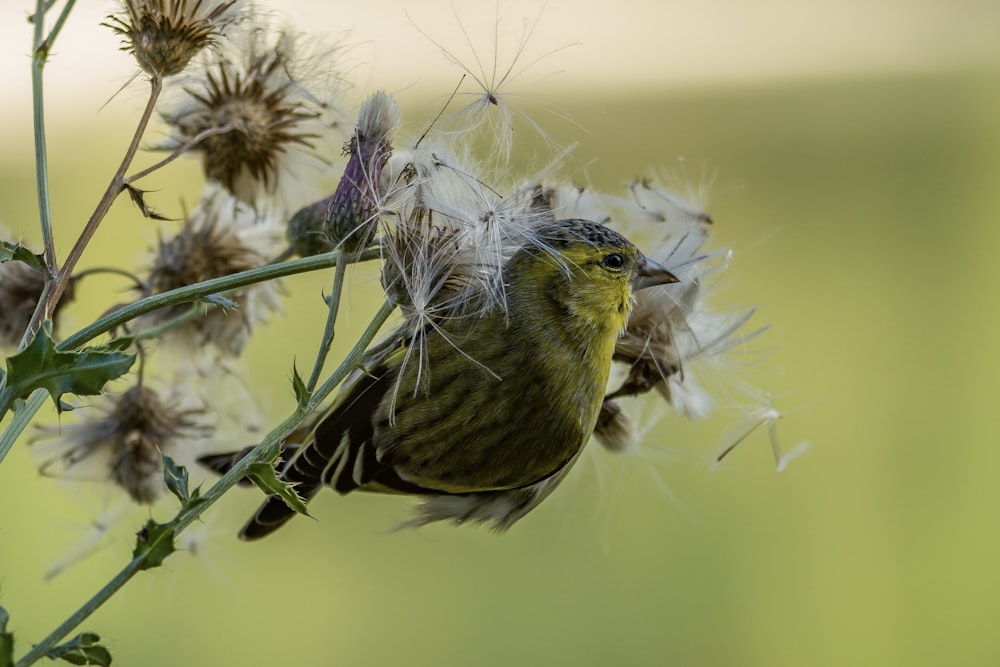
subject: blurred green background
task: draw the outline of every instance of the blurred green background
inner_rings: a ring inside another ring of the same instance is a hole
[[[522,664],[585,665],[878,665],[1000,665],[1000,538],[997,534],[1000,362],[989,346],[1000,339],[996,251],[1000,240],[1000,68],[984,63],[914,72],[617,92],[582,89],[558,103],[587,133],[541,117],[556,140],[579,139],[580,176],[605,189],[656,168],[708,192],[716,245],[735,248],[733,266],[713,302],[722,307],[760,306],[754,321],[774,327],[730,359],[739,378],[771,392],[785,416],[777,426],[785,449],[809,440],[811,449],[778,474],[763,430],[747,440],[716,470],[709,462],[745,420],[724,391],[716,417],[694,426],[670,414],[647,436],[641,454],[623,459],[594,450],[560,491],[507,535],[443,526],[391,533],[408,508],[406,499],[323,494],[313,503],[317,521],[296,520],[275,539],[243,545],[233,535],[259,499],[252,491],[233,492],[207,514],[187,552],[140,576],[81,627],[100,633],[121,665]],[[121,498],[90,485],[40,478],[30,448],[19,445],[0,467],[0,604],[9,610],[20,654],[69,614],[125,563],[146,510],[132,511],[111,528],[98,550],[49,582],[43,574],[73,550]],[[132,90],[113,111],[54,122],[50,138],[55,212],[62,254],[114,168],[128,123],[121,115],[141,97]],[[266,427],[277,423],[291,406],[290,365],[310,361],[324,318],[318,297],[330,276],[289,279],[285,326],[273,324],[252,341],[244,377],[254,386]],[[31,241],[38,239],[29,144],[23,127],[4,131],[8,148],[0,157],[0,222]],[[156,239],[156,226],[120,201],[84,267],[136,257]],[[360,272],[333,355],[341,354],[368,316],[374,274]],[[68,332],[123,297],[117,281],[97,279],[67,317]],[[155,181],[163,207],[177,212],[181,192],[197,192],[197,167],[187,162]],[[162,521],[173,509],[169,500],[151,510]],[[725,375],[714,370],[706,384],[724,388]]]

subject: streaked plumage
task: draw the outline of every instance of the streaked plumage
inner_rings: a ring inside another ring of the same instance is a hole
[[[592,433],[604,395],[615,344],[629,317],[633,289],[677,280],[663,268],[646,259],[627,239],[603,225],[583,220],[561,220],[538,229],[537,242],[526,244],[503,267],[506,308],[495,308],[483,315],[440,319],[371,353],[362,368],[349,378],[333,406],[320,418],[303,446],[287,448],[288,459],[280,474],[307,501],[325,484],[343,494],[356,490],[422,495],[424,502],[411,523],[417,525],[438,520],[492,522],[497,529],[506,529],[544,499],[570,469]],[[243,529],[241,537],[252,540],[271,533],[294,514],[278,497],[270,497]],[[210,456],[204,462],[220,471],[239,458]]]

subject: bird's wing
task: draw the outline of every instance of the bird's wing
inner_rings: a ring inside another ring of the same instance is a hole
[[[358,488],[387,493],[419,493],[428,491],[399,478],[386,461],[380,461],[374,441],[374,416],[380,404],[394,385],[397,370],[412,339],[400,337],[396,346],[382,346],[366,360],[365,368],[360,369],[350,376],[334,404],[317,419],[309,437],[280,470],[282,480],[294,485],[299,497],[308,502],[323,485],[329,485],[343,495]],[[294,512],[277,496],[270,496],[244,527],[240,535],[242,539],[257,539],[274,531],[294,516]]]

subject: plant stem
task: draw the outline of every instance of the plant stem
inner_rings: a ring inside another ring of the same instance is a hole
[[[346,270],[346,253],[342,248],[337,251],[337,265],[335,269],[332,291],[328,301],[328,315],[323,335],[314,365],[307,384],[307,393],[311,394],[315,387],[326,361],[335,333],[335,324],[339,307]]]
[[[50,50],[56,38],[60,32],[75,4],[75,0],[67,0],[65,5],[48,36],[45,39],[45,44],[47,51]],[[45,9],[46,13],[55,3],[55,0],[48,3]]]
[[[339,253],[335,252],[274,264],[180,288],[145,298],[116,310],[70,336],[55,346],[61,351],[73,350],[101,335],[141,315],[169,306],[192,301],[205,296],[281,277],[328,268],[336,263]],[[35,392],[25,405],[15,413],[15,417],[0,437],[0,463],[21,433],[44,402],[45,392],[40,390]],[[371,248],[357,257],[357,262],[377,258],[381,255],[379,248]]]
[[[116,275],[130,279],[135,285],[140,290],[144,288],[143,282],[135,275],[128,271],[114,267],[94,267],[77,272],[73,275],[73,279],[77,281],[85,277],[102,274],[111,275]]]
[[[44,0],[37,0],[34,18],[33,51],[31,76],[32,84],[34,142],[35,148],[35,166],[39,215],[44,245],[44,254],[46,269],[51,276],[57,269],[57,263],[51,219],[45,126],[44,101],[43,70],[47,60],[51,42],[44,38],[44,19],[46,8]]]
[[[166,307],[188,302],[210,295],[290,275],[328,268],[336,264],[337,252],[331,252],[305,258],[269,265],[179,288],[141,299],[104,316],[92,324],[68,337],[56,347],[60,350],[72,350],[100,335],[144,314]],[[374,248],[366,251],[358,259],[365,260],[379,258],[379,250]]]
[[[262,461],[265,453],[294,431],[308,414],[317,408],[345,377],[358,366],[366,350],[394,309],[393,305],[387,301],[382,306],[356,344],[337,369],[311,398],[305,407],[299,406],[294,413],[275,429],[195,502],[187,503],[169,524],[173,529],[171,540],[198,518],[230,488],[243,478],[251,465]],[[27,667],[46,655],[67,635],[123,587],[136,573],[146,568],[146,555],[157,548],[157,544],[149,543],[112,579],[72,615],[18,661],[15,667]]]
[[[16,411],[12,421],[0,436],[0,462],[2,462],[14,443],[29,423],[38,410],[43,405],[48,394],[45,389],[37,389],[28,399],[20,410]]]
[[[140,341],[159,337],[166,332],[206,314],[209,306],[205,304],[194,303],[191,307],[181,314],[160,324],[138,332],[133,335],[133,340],[137,342]]]
[[[52,224],[45,124],[43,70],[52,47],[75,4],[75,0],[67,0],[50,33],[44,38],[44,16],[53,7],[54,1],[37,0],[33,24],[32,77],[33,125],[35,152],[36,184],[40,223],[42,230],[45,264],[48,275],[32,320],[38,319],[38,323],[28,327],[18,347],[19,351],[27,345],[40,322],[44,319],[42,315],[53,291],[52,278],[58,268]]]
[[[224,125],[226,126],[211,128],[203,131],[172,151],[168,156],[156,163],[146,168],[139,171],[125,179],[124,183],[129,185],[139,180],[170,163],[207,138],[219,134],[223,134],[232,130],[234,125]]]
[[[43,320],[50,318],[69,281],[75,266],[114,202],[123,189],[125,174],[133,160],[162,90],[162,79],[155,75],[150,78],[150,94],[142,115],[123,158],[113,177],[63,264],[53,274],[54,281],[44,300],[40,300],[25,335],[29,339],[37,330]]]

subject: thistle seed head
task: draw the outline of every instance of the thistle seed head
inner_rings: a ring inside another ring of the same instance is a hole
[[[68,473],[90,461],[98,461],[104,469],[98,474],[125,490],[136,503],[151,504],[163,490],[161,452],[174,456],[187,445],[210,434],[213,429],[206,423],[204,408],[182,408],[179,402],[180,391],[165,397],[143,385],[137,385],[116,396],[110,396],[99,411],[88,411],[90,419],[61,427],[59,440],[53,448],[61,453],[41,465],[43,473],[52,465],[60,464]]]
[[[216,43],[224,29],[237,18],[236,0],[123,0],[121,14],[108,17],[109,22],[104,24],[122,37],[121,49],[133,55],[142,70],[154,76],[166,77],[181,73],[198,53]]]
[[[186,81],[182,98],[173,109],[162,115],[172,130],[171,138],[160,147],[172,150],[187,144],[200,155],[205,175],[210,182],[219,184],[242,201],[253,204],[278,194],[280,189],[302,187],[295,182],[307,180],[302,158],[314,167],[327,166],[327,144],[333,140],[340,122],[334,99],[339,96],[338,78],[332,75],[317,77],[311,69],[331,66],[329,53],[322,58],[303,54],[297,36],[287,31],[275,32],[257,25],[226,41],[226,47],[204,59],[200,73]],[[279,199],[295,200],[285,191]],[[310,79],[319,79],[313,87]]]
[[[268,220],[258,221],[256,212],[222,193],[217,192],[206,197],[186,220],[178,233],[168,240],[161,240],[146,283],[145,296],[152,295],[211,279],[229,275],[263,266],[278,248],[280,229]],[[214,306],[204,315],[168,332],[166,336],[181,336],[185,345],[196,348],[211,345],[232,356],[239,355],[255,325],[267,319],[268,314],[278,307],[277,289],[272,280],[245,288],[227,297],[239,306],[234,310]],[[154,326],[168,322],[189,311],[191,304],[181,304],[156,311],[140,321],[141,325]]]

